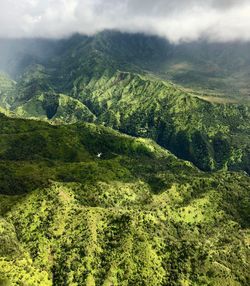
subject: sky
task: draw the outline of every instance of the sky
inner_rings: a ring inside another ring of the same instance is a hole
[[[126,32],[138,32],[165,37],[172,42],[191,41],[201,38],[205,38],[210,41],[219,41],[221,42],[239,40],[246,41],[250,40],[250,0],[0,0],[0,37],[34,37],[61,38],[74,33],[79,33],[91,35],[106,29],[114,29]]]

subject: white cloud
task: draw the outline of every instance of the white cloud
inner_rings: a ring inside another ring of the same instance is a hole
[[[0,0],[0,37],[63,37],[76,32],[87,34],[92,34],[105,29],[117,29],[122,31],[135,32],[143,32],[163,36],[175,42],[182,40],[192,41],[201,37],[205,37],[211,40],[221,41],[234,40],[250,40],[250,0],[244,0],[163,0]]]

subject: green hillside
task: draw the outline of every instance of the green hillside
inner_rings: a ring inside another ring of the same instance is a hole
[[[250,107],[248,99],[249,87],[249,43],[216,44],[203,42],[172,44],[160,38],[136,34],[131,35],[112,31],[106,31],[93,36],[75,35],[66,39],[58,40],[33,39],[9,40],[0,39],[0,71],[0,78],[0,286],[44,286],[48,285],[63,286],[159,286],[250,286],[250,233],[249,229],[250,215],[249,189],[250,183]]]
[[[105,73],[101,78],[94,78],[86,83],[85,78],[79,77],[74,83],[73,96],[87,105],[92,112],[97,116],[99,122],[131,135],[151,138],[164,147],[170,150],[181,158],[191,161],[203,170],[211,170],[224,168],[237,169],[242,169],[249,172],[250,128],[250,114],[248,105],[230,104],[216,104],[197,98],[194,93],[188,93],[179,87],[172,84],[136,74],[124,72],[117,72],[111,77],[107,77]]]
[[[77,34],[65,39],[59,40],[37,39],[0,39],[0,52],[2,56],[0,59],[0,70],[3,70],[17,80],[29,66],[34,64],[49,65],[52,73],[55,67],[56,61],[60,68],[56,70],[55,75],[60,79],[65,70],[70,71],[60,83],[66,88],[68,87],[65,81],[79,72],[79,69],[72,69],[76,62],[87,68],[86,73],[91,74],[91,70],[96,70],[100,68],[100,63],[106,63],[106,67],[119,66],[119,69],[129,71],[136,71],[141,70],[154,74],[158,77],[165,80],[170,80],[182,86],[193,89],[198,90],[200,94],[208,93],[213,95],[249,103],[249,75],[250,69],[249,42],[239,42],[217,43],[201,40],[189,43],[185,42],[177,44],[173,44],[162,38],[140,34],[131,34],[114,31],[105,31],[92,36],[86,36]],[[61,61],[66,54],[68,57],[68,61]],[[102,59],[104,54],[107,61]],[[98,61],[94,60],[98,57]]]
[[[196,90],[201,94],[207,93],[224,98],[229,98],[243,102],[249,102],[249,94],[250,88],[249,83],[250,61],[249,51],[250,47],[249,42],[215,43],[211,43],[204,40],[188,43],[173,44],[161,38],[139,34],[130,34],[111,31],[105,31],[91,37],[76,35],[63,44],[68,49],[61,49],[60,59],[67,54],[72,60],[65,65],[63,61],[61,64],[61,70],[70,69],[78,59],[81,64],[88,62],[91,69],[88,69],[88,74],[92,68],[96,70],[100,68],[100,62],[106,63],[106,68],[110,68],[116,65],[119,69],[127,71],[142,71],[153,74],[162,79],[172,81],[179,85]],[[73,69],[73,76],[80,70]],[[70,78],[69,72],[66,78]],[[98,57],[98,61],[94,60]],[[106,57],[107,61],[103,60]]]
[[[200,171],[189,163],[178,159],[170,153],[150,140],[131,137],[119,133],[103,126],[86,123],[62,126],[53,126],[37,121],[8,118],[2,115],[0,122],[0,215],[0,285],[149,285],[249,285],[250,280],[249,249],[249,177],[241,173],[218,172],[209,174]]]
[[[0,73],[0,107],[5,109],[9,109],[14,102],[16,97],[16,83],[7,75],[8,74]]]
[[[166,78],[162,74],[166,60],[169,66],[173,60],[180,67],[183,59],[192,62],[194,67],[200,64],[199,73],[203,77],[202,69],[206,60],[230,70],[240,68],[247,67],[248,59],[246,52],[247,44],[210,45],[203,43],[183,44],[174,46],[162,39],[140,35],[132,35],[115,32],[107,31],[91,37],[76,35],[64,40],[42,42],[47,48],[47,54],[38,49],[34,49],[34,42],[30,48],[30,54],[33,58],[32,62],[21,71],[16,84],[10,79],[5,76],[0,81],[1,99],[0,103],[4,109],[8,108],[7,114],[13,113],[18,117],[31,118],[49,121],[55,124],[66,123],[74,123],[78,121],[97,122],[134,136],[151,138],[162,146],[170,150],[179,157],[192,162],[201,169],[207,171],[223,169],[250,171],[250,153],[249,124],[250,120],[249,105],[238,96],[235,100],[233,88],[226,98],[216,93],[212,95],[206,93],[208,88],[204,86],[203,92],[183,89],[180,85],[175,85],[168,81],[164,81],[158,78]],[[243,52],[240,56],[237,52],[237,48]],[[188,80],[187,74],[183,72],[183,77]],[[200,83],[202,88],[202,80],[197,79]],[[238,63],[232,58],[239,59]],[[43,44],[38,41],[38,46]]]
[[[47,93],[42,93],[39,95],[33,97],[29,100],[15,108],[13,112],[17,117],[30,118],[38,119],[52,122],[57,124],[64,123],[74,123],[78,121],[93,122],[96,118],[94,114],[81,102],[66,95],[61,94],[57,94],[53,92],[49,92]]]
[[[10,109],[17,117],[34,118],[50,121],[57,124],[62,123],[73,123],[78,121],[97,122],[134,136],[151,138],[162,146],[168,149],[181,158],[192,162],[201,169],[206,171],[222,169],[243,170],[249,173],[250,157],[249,123],[250,119],[249,106],[241,104],[226,102],[210,102],[201,98],[194,92],[189,92],[184,89],[169,82],[162,81],[146,74],[142,75],[132,72],[116,71],[119,63],[111,61],[102,54],[95,55],[89,54],[85,57],[85,53],[81,50],[75,60],[68,54],[78,49],[74,45],[60,61],[61,66],[57,66],[57,60],[53,64],[58,72],[58,77],[48,68],[38,65],[30,67],[22,76],[16,85],[14,102]]]

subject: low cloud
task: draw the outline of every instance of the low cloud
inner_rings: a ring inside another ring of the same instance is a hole
[[[250,1],[246,0],[145,0],[1,0],[0,5],[0,37],[64,37],[77,32],[90,35],[105,29],[114,29],[129,32],[140,32],[162,36],[174,42],[195,40],[201,38],[205,38],[212,41],[228,41],[239,40],[246,41],[250,40]]]

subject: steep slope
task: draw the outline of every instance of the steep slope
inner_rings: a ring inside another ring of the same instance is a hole
[[[151,138],[164,147],[170,150],[180,157],[191,161],[204,170],[209,170],[225,168],[243,169],[249,172],[250,128],[250,115],[248,106],[233,104],[217,104],[204,101],[172,84],[136,74],[121,72],[117,72],[112,77],[108,77],[104,74],[101,78],[94,78],[87,82],[81,76],[74,82],[73,96],[84,103],[97,117],[99,122],[131,135]]]
[[[21,77],[17,83],[13,81],[6,75],[0,75],[0,106],[3,112],[9,115],[26,118],[34,118],[42,120],[49,120],[54,123],[73,123],[78,121],[95,122],[95,117],[91,112],[84,104],[73,98],[63,94],[57,94],[49,84],[49,78],[44,67],[40,65],[31,65]]]
[[[249,52],[250,46],[249,42],[213,43],[202,40],[194,42],[174,44],[158,37],[139,34],[131,34],[114,31],[105,31],[90,37],[77,34],[66,39],[58,40],[36,39],[0,39],[0,70],[4,71],[16,79],[22,74],[26,68],[33,64],[41,64],[51,67],[52,73],[56,64],[58,68],[55,75],[65,89],[69,88],[70,83],[80,69],[75,69],[76,63],[89,68],[85,73],[91,75],[91,68],[96,72],[105,64],[106,70],[115,67],[127,71],[136,71],[141,70],[152,73],[165,80],[170,80],[180,85],[197,90],[202,94],[209,93],[228,98],[233,98],[242,102],[249,102],[249,84],[250,60]],[[68,60],[60,62],[67,55]],[[64,82],[60,79],[64,75]],[[61,94],[66,92],[62,89]]]
[[[79,101],[68,96],[62,94],[58,94],[51,92],[49,93],[41,93],[40,95],[33,97],[13,110],[13,113],[18,117],[39,119],[42,120],[49,120],[49,121],[57,124],[62,123],[74,123],[78,121],[92,122],[95,121],[95,116],[84,104]]]
[[[1,115],[0,128],[0,185],[0,211],[1,217],[0,226],[0,280],[3,285],[88,285],[188,285],[249,285],[249,250],[247,246],[249,242],[249,178],[241,173],[225,173],[206,174],[199,171],[189,163],[180,160],[148,139],[139,139],[120,134],[108,128],[91,124],[76,124],[69,126],[51,126],[42,122],[13,119]],[[96,157],[101,151],[102,157]]]
[[[161,39],[139,35],[132,35],[107,31],[92,37],[76,35],[68,39],[58,41],[56,45],[57,55],[50,52],[53,56],[47,56],[43,63],[31,64],[20,77],[15,86],[15,92],[12,96],[10,110],[20,116],[31,118],[48,119],[56,123],[72,123],[83,120],[92,122],[96,120],[130,135],[147,137],[151,138],[164,147],[171,150],[175,155],[192,162],[201,169],[206,171],[222,169],[241,170],[249,172],[250,159],[249,126],[249,105],[236,103],[232,100],[216,96],[205,96],[201,93],[187,90],[156,78],[155,74],[159,75],[156,69],[162,63],[175,55],[179,58],[201,63],[205,57],[201,47],[206,46],[208,58],[212,61],[214,53],[221,54],[221,46],[218,44],[211,55],[209,51],[209,44],[190,44],[174,46]],[[233,43],[225,56],[221,55],[216,61],[222,65],[231,54],[237,54]],[[247,62],[247,55],[244,51],[242,61]],[[197,56],[191,53],[193,46]],[[241,47],[246,49],[247,43]],[[240,49],[241,45],[236,46]]]
[[[35,73],[33,67],[17,85],[17,97],[12,109],[16,116],[46,120],[50,120],[55,123],[73,123],[77,121],[98,122],[119,130],[130,135],[151,138],[164,147],[170,150],[179,157],[192,162],[202,170],[212,170],[226,168],[237,170],[242,169],[249,172],[250,145],[249,128],[250,115],[248,106],[234,103],[212,103],[198,98],[195,93],[189,92],[168,82],[164,82],[157,79],[126,72],[104,72],[100,74],[96,74],[90,79],[83,74],[73,80],[72,88],[68,95],[58,94],[52,85],[45,72],[41,72],[40,67],[35,67]]]
[[[250,69],[249,43],[234,42],[230,43],[210,43],[202,40],[196,42],[188,43],[172,44],[161,38],[139,34],[129,34],[112,31],[105,31],[87,39],[79,35],[73,36],[73,45],[68,45],[68,57],[72,57],[73,61],[79,59],[83,63],[84,59],[93,66],[95,70],[99,70],[101,66],[100,63],[105,64],[106,70],[115,66],[119,69],[126,71],[134,71],[142,70],[148,73],[152,73],[158,77],[165,80],[170,80],[180,85],[200,91],[201,95],[205,92],[228,98],[234,98],[240,101],[249,103],[249,93],[250,89],[248,80]],[[62,66],[66,67],[71,66],[67,64]]]
[[[16,83],[6,74],[0,73],[0,107],[5,109],[9,109],[14,102],[16,98]]]

